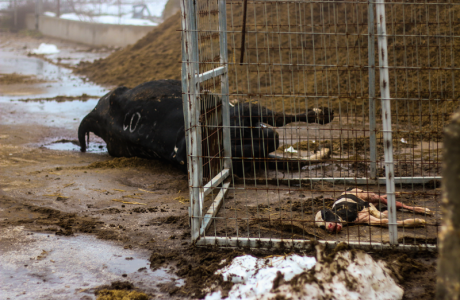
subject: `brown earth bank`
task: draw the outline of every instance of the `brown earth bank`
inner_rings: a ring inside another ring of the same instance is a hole
[[[227,5],[228,32],[229,80],[231,98],[259,103],[277,111],[302,111],[313,104],[328,106],[345,115],[350,113],[352,117],[368,115],[368,78],[367,57],[368,42],[367,37],[367,4],[342,3],[312,4],[310,13],[310,6],[283,4],[249,4],[248,9],[249,18],[247,26],[246,47],[243,66],[239,64],[241,49],[242,2],[234,1]],[[460,6],[441,5],[436,12],[423,5],[409,6],[394,4],[387,6],[387,19],[391,96],[397,100],[392,101],[392,113],[397,116],[399,125],[413,125],[418,134],[425,135],[440,132],[459,103],[458,93],[454,92],[459,83],[460,74],[455,62],[460,55],[460,39],[451,37],[442,41],[435,38],[434,31],[438,35],[454,36],[460,27]],[[91,80],[103,84],[122,85],[133,87],[145,81],[160,79],[180,79],[181,65],[181,31],[180,14],[176,13],[135,44],[91,64],[81,64],[76,72],[89,76]],[[303,18],[311,20],[311,26],[318,35],[317,39],[301,26],[301,13]],[[214,90],[216,83],[206,83],[204,88]],[[271,20],[282,27],[267,25],[265,20]],[[426,18],[428,23],[418,23],[417,16]],[[376,104],[378,118],[380,118],[380,100]],[[201,69],[206,70],[212,67],[212,61],[210,66],[202,64]],[[376,84],[376,94],[380,95],[379,84]],[[379,73],[377,69],[375,83],[379,82]],[[277,34],[281,29],[289,34]],[[203,50],[203,55],[210,55],[208,50]],[[346,21],[357,26],[348,26]],[[421,34],[421,39],[412,38]],[[306,34],[296,34],[300,30]]]

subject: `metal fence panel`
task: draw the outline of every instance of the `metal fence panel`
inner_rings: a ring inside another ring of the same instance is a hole
[[[355,245],[383,247],[387,244],[398,245],[404,249],[415,249],[410,245],[436,245],[439,220],[440,192],[437,185],[440,178],[440,161],[442,157],[442,130],[458,105],[459,97],[455,89],[459,79],[458,51],[460,44],[460,4],[448,0],[430,1],[373,1],[238,0],[183,0],[183,73],[185,118],[191,121],[186,129],[190,144],[198,139],[204,142],[189,149],[189,166],[192,215],[192,239],[199,244],[238,245],[283,247],[288,242],[296,247],[312,240],[330,243],[345,241]],[[364,210],[370,217],[363,222],[380,226],[370,226],[356,221],[342,222],[342,232],[330,232],[319,227],[317,216],[319,211],[333,208],[338,198],[350,188],[359,188],[367,192],[359,196],[374,202],[377,211]],[[216,114],[222,119],[216,123],[204,115],[193,101],[213,101],[211,115]],[[193,83],[195,77],[204,80]]]

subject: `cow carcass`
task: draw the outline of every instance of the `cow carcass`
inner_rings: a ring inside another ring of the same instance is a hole
[[[110,155],[116,157],[138,157],[165,160],[185,170],[187,164],[181,82],[176,80],[159,80],[143,83],[134,88],[119,87],[108,93],[101,98],[96,106],[82,121],[77,132],[82,152],[86,152],[86,144],[85,137],[91,132],[100,137],[107,143],[107,148]],[[278,113],[256,104],[240,103],[231,107],[230,112],[232,155],[234,160],[245,158],[264,158],[279,147],[279,137],[274,127],[280,127],[292,122],[311,122],[323,124],[331,122],[334,117],[333,111],[326,108],[318,108],[310,109],[305,113],[293,115]],[[241,170],[241,163],[236,169]]]

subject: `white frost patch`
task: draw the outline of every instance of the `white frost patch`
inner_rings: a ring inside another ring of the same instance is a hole
[[[311,300],[316,299],[359,299],[380,300],[389,299],[393,300],[402,299],[403,291],[390,276],[383,263],[374,261],[372,257],[362,252],[352,253],[348,251],[338,253],[333,260],[328,262],[323,259],[316,263],[315,258],[292,255],[258,259],[247,255],[235,258],[231,264],[215,273],[222,274],[224,280],[236,283],[229,292],[227,300],[250,299],[266,300],[281,296],[287,299]],[[221,290],[206,296],[205,300],[222,300]],[[274,287],[274,282],[279,271],[284,277],[281,281],[279,277]]]
[[[52,44],[41,43],[37,49],[32,50],[32,53],[35,54],[55,54],[60,52],[56,45]]]
[[[290,147],[284,150],[284,152],[289,153],[296,153],[299,151],[295,150],[291,145]]]

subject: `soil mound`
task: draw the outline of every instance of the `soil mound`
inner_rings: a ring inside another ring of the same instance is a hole
[[[313,106],[323,105],[331,107],[342,114],[346,113],[365,117],[368,113],[368,67],[367,4],[342,3],[320,4],[314,7],[298,5],[252,4],[248,6],[248,19],[246,27],[246,43],[244,55],[244,65],[239,64],[241,52],[242,6],[239,2],[227,5],[228,33],[229,80],[231,99],[258,102],[276,111],[297,112]],[[454,62],[460,55],[460,40],[452,34],[460,28],[460,7],[438,6],[436,13],[423,6],[417,7],[417,11],[402,9],[403,5],[389,6],[387,10],[388,49],[389,53],[391,97],[399,100],[392,103],[392,109],[400,124],[412,124],[417,131],[441,132],[453,111],[457,110],[459,97],[455,91],[460,73]],[[77,71],[88,76],[92,80],[101,84],[134,86],[150,80],[165,79],[180,79],[181,69],[181,35],[180,13],[176,13],[135,44],[117,52],[105,59],[81,66]],[[379,73],[377,69],[376,76],[376,94],[379,95]],[[218,42],[218,36],[207,37],[203,34],[202,39],[211,37],[213,43]],[[380,101],[376,102],[376,110],[380,113]],[[416,18],[426,19],[426,25]],[[278,26],[269,25],[266,20],[273,22]],[[308,26],[300,20],[310,20]],[[347,22],[360,25],[349,27]],[[218,63],[218,56],[210,61]],[[314,34],[305,28],[311,26]],[[349,13],[356,9],[359,13]]]
[[[181,73],[181,35],[179,31],[181,29],[180,14],[176,13],[175,15],[169,18],[136,43],[114,53],[107,58],[98,60],[92,63],[81,63],[75,72],[85,74],[91,80],[100,84],[107,85],[121,85],[132,87],[147,81],[162,79],[174,79],[179,80]]]

